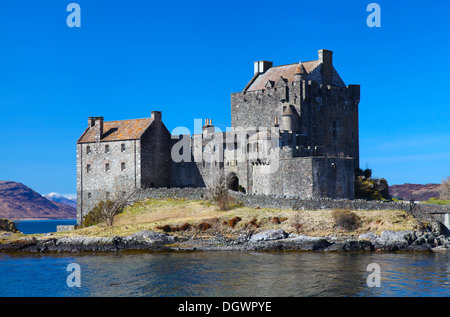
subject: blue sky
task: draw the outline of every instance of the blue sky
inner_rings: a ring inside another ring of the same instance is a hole
[[[242,0],[168,1],[134,0],[122,1],[80,0],[75,2],[81,6],[81,28],[69,28],[66,24],[68,1],[59,0],[33,1],[0,1],[0,180],[12,180],[24,183],[42,194],[51,192],[76,193],[76,141],[87,125],[87,116],[104,116],[106,120],[149,117],[152,110],[162,110],[164,122],[170,131],[181,125],[193,130],[195,118],[209,118],[223,130],[230,125],[230,93],[241,91],[253,74],[253,61],[269,60],[278,65],[317,59],[317,50],[324,49],[334,50],[334,65],[346,84],[361,84],[360,123],[360,146],[361,168],[373,168],[374,176],[387,178],[389,184],[416,183],[437,183],[450,174],[450,39],[450,2],[446,0],[414,1],[377,1],[381,8],[381,28],[369,28],[366,23],[368,0],[329,1],[246,1]]]

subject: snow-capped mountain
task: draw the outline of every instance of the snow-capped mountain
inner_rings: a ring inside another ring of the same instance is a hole
[[[51,201],[60,203],[76,208],[77,206],[76,199],[76,195],[63,195],[56,193],[48,193],[50,194],[42,195],[46,198]]]

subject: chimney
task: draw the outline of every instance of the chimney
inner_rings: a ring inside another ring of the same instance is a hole
[[[214,126],[212,124],[212,120],[210,119],[205,119],[205,125],[203,125],[202,129],[203,133],[214,133],[215,131]]]
[[[273,66],[273,62],[267,61],[256,61],[258,62],[254,62],[254,75],[259,74],[265,73],[267,70]]]
[[[103,136],[103,117],[93,117],[94,125],[92,126],[94,129],[94,134],[95,142],[100,142]]]
[[[328,50],[323,49],[318,51],[318,59],[321,64],[322,64],[322,81],[324,85],[330,85],[332,84],[333,74],[333,63],[332,58],[333,52]]]
[[[95,117],[88,117],[88,128],[90,128],[94,126],[95,124]]]
[[[162,115],[161,111],[152,111],[151,114],[151,119],[155,120],[156,121],[161,121],[162,117]]]

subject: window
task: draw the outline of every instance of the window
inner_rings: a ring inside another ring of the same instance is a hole
[[[90,154],[91,152],[91,148],[92,147],[88,146],[86,148],[86,154]]]
[[[121,171],[124,171],[125,169],[125,162],[121,162]]]
[[[91,165],[89,164],[87,164],[86,169],[86,170],[88,174],[91,170]]]
[[[110,194],[110,192],[106,192],[106,200],[109,200]]]
[[[333,136],[336,140],[337,136],[337,122],[335,121],[333,121]]]
[[[121,145],[121,152],[124,152],[125,150],[125,145],[123,142]]]
[[[110,165],[111,164],[107,163],[105,165],[105,170],[107,173],[110,169]]]
[[[110,150],[110,146],[109,145],[105,145],[105,153],[109,153]]]

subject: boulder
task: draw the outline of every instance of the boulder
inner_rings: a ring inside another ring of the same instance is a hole
[[[370,242],[375,250],[384,251],[395,251],[407,248],[408,246],[416,240],[416,234],[412,231],[400,231],[386,230],[382,231],[380,235],[377,235],[372,232],[365,233],[358,236],[358,240],[365,240]]]
[[[302,235],[294,237],[284,240],[283,243],[285,249],[304,250],[310,250],[315,251],[325,249],[332,244],[322,237],[313,237]]]
[[[124,238],[124,240],[129,241],[142,242],[152,244],[156,244],[160,245],[171,244],[176,242],[176,238],[163,233],[160,233],[152,231],[146,230],[142,230]]]
[[[345,240],[347,241],[342,241],[336,242],[332,244],[325,249],[327,251],[371,251],[375,250],[373,245],[370,241],[364,240]]]
[[[267,241],[283,239],[287,238],[290,235],[281,229],[272,229],[274,230],[269,230],[258,233],[253,235],[249,240],[250,243],[255,243],[263,241]]]

